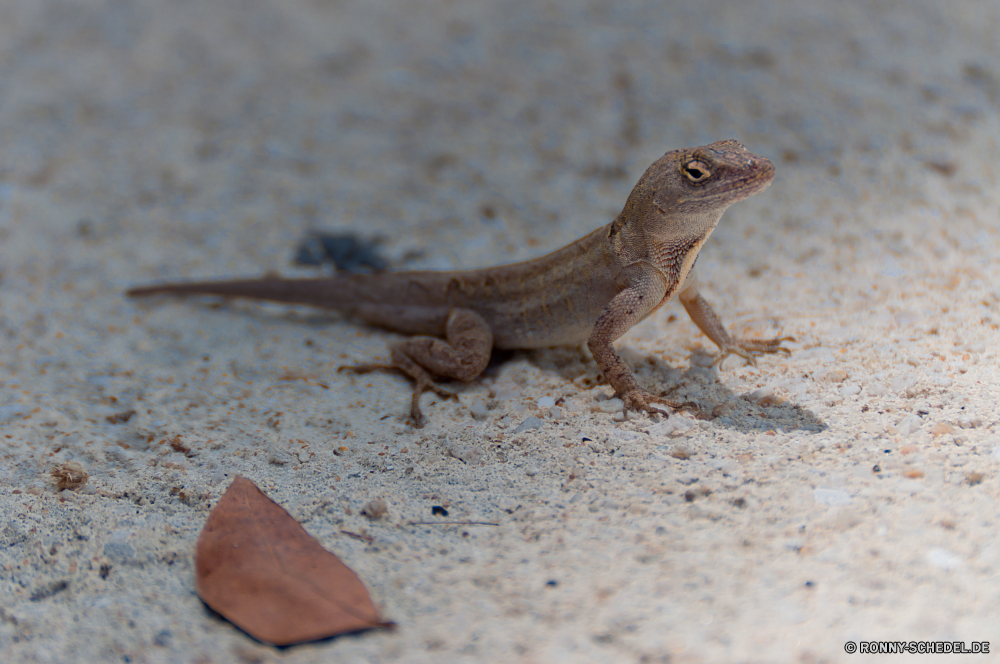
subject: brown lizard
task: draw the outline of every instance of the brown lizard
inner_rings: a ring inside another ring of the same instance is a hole
[[[699,147],[670,151],[651,165],[635,186],[616,220],[559,250],[534,260],[478,270],[393,272],[304,279],[271,278],[158,285],[128,290],[129,297],[157,294],[205,294],[303,304],[338,310],[375,325],[418,336],[392,345],[390,363],[345,367],[357,371],[394,368],[415,380],[410,413],[417,427],[423,424],[418,397],[429,388],[443,396],[455,396],[434,383],[431,375],[471,382],[486,368],[492,349],[526,349],[586,343],[603,374],[627,409],[663,413],[656,403],[676,408],[681,405],[642,389],[628,366],[613,348],[613,342],[676,294],[695,324],[720,348],[716,365],[733,353],[754,364],[753,352],[790,352],[780,344],[789,337],[761,340],[733,339],[699,291],[694,265],[699,252],[728,206],[763,190],[772,182],[775,170],[770,160],[753,154],[735,139]]]

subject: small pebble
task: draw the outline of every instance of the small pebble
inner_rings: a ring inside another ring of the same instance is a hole
[[[929,550],[926,555],[926,559],[929,564],[940,569],[949,570],[955,569],[961,566],[962,560],[958,555],[944,548],[936,547]]]
[[[861,392],[861,388],[857,385],[851,384],[845,386],[841,388],[840,392],[841,396],[845,398],[857,395]]]
[[[449,439],[445,447],[448,452],[451,456],[464,462],[464,463],[476,465],[482,462],[482,450],[481,446],[473,444],[460,440]]]
[[[867,394],[871,397],[881,397],[886,396],[889,392],[885,385],[878,383],[872,383],[867,386]]]
[[[485,403],[482,399],[473,399],[469,405],[470,412],[473,418],[477,420],[484,420],[488,417],[489,413]]]
[[[932,377],[932,383],[936,386],[940,387],[945,388],[951,387],[953,383],[952,379],[947,376],[937,374]]]
[[[973,415],[959,417],[958,425],[963,429],[979,428],[982,424],[982,420],[980,417]]]
[[[599,401],[591,406],[592,412],[600,412],[609,413],[622,412],[624,408],[624,404],[622,400],[617,398],[611,398],[604,401]]]
[[[910,390],[916,386],[918,381],[916,375],[912,373],[905,373],[893,378],[890,384],[890,389],[897,394],[901,394]]]
[[[825,376],[825,381],[835,383],[840,383],[844,381],[848,376],[847,370],[842,369],[831,369]]]
[[[273,465],[286,465],[294,461],[292,457],[288,452],[281,450],[276,450],[271,453],[268,458],[268,462]]]
[[[388,507],[385,501],[381,497],[368,502],[361,510],[361,514],[372,520],[380,519],[388,513]]]
[[[908,436],[912,433],[920,429],[923,423],[921,419],[918,415],[912,414],[907,416],[897,425],[896,430],[897,435],[904,437]]]
[[[688,418],[675,415],[665,421],[656,424],[649,428],[649,433],[653,436],[659,438],[664,437],[677,436],[687,431],[693,427],[694,421]]]
[[[775,391],[775,387],[769,385],[756,389],[747,396],[751,401],[758,402],[774,399]]]
[[[113,541],[105,544],[103,548],[103,553],[105,557],[112,561],[117,563],[130,564],[136,562],[136,551],[133,546],[125,542]]]
[[[542,428],[543,422],[540,418],[532,416],[525,419],[514,431],[514,434]]]
[[[852,500],[850,496],[847,492],[840,490],[824,488],[817,488],[814,492],[814,497],[817,503],[829,506],[845,506],[851,504]]]

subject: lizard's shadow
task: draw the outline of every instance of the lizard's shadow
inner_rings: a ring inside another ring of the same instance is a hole
[[[751,399],[752,392],[737,394],[726,386],[723,375],[717,370],[703,366],[711,363],[712,354],[697,350],[691,354],[688,369],[681,370],[656,357],[644,356],[622,349],[631,364],[641,385],[653,392],[681,402],[691,402],[698,407],[689,411],[700,419],[710,420],[718,426],[747,433],[774,431],[799,431],[818,432],[828,428],[814,412],[774,395]],[[544,370],[553,372],[585,389],[604,382],[594,362],[579,348],[554,348],[526,352],[533,364]],[[737,363],[740,358],[730,358],[728,362]],[[766,363],[768,357],[762,357],[759,362]]]
[[[659,358],[628,351],[627,347],[619,349],[633,367],[640,384],[652,391],[682,402],[692,402],[698,406],[696,416],[713,421],[716,425],[744,432],[785,431],[801,430],[815,432],[824,430],[827,426],[809,410],[774,397],[765,397],[756,401],[750,399],[748,394],[738,395],[725,385],[719,371],[701,366],[709,363],[711,355],[702,351],[694,351],[686,370],[678,369]],[[604,383],[603,377],[594,361],[582,347],[558,347],[526,351],[494,350],[484,376],[498,377],[504,364],[516,357],[523,356],[541,370],[553,372],[584,390]],[[335,312],[281,305],[263,308],[260,304],[210,297],[192,299],[191,306],[214,310],[230,306],[240,316],[247,316],[261,323],[279,320],[292,320],[308,328],[321,331],[335,321],[351,321],[351,318]],[[729,362],[738,362],[739,358],[730,358]],[[379,329],[361,324],[362,328]]]

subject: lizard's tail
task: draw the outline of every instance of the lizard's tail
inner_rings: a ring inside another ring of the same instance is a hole
[[[286,279],[278,277],[223,281],[198,282],[156,285],[129,289],[125,294],[130,297],[141,297],[160,294],[187,295],[210,295],[272,301],[291,304],[301,304],[336,310],[355,316],[372,324],[411,334],[444,335],[451,306],[440,296],[440,302],[431,300],[425,286],[418,280],[410,283],[402,272],[371,275],[363,274],[338,276],[326,278]]]
[[[339,277],[316,279],[285,279],[277,277],[267,277],[258,279],[179,283],[148,286],[133,288],[126,291],[127,297],[142,297],[161,294],[184,295],[210,295],[245,298],[287,303],[302,304],[330,308],[342,308],[347,300],[352,296],[357,297],[357,285],[352,280]]]

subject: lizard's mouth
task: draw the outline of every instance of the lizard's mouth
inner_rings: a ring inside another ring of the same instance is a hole
[[[775,166],[768,160],[763,160],[755,163],[750,171],[739,177],[725,178],[720,179],[719,186],[709,194],[711,198],[721,197],[734,191],[743,191],[746,197],[758,193],[771,184],[775,176]]]

